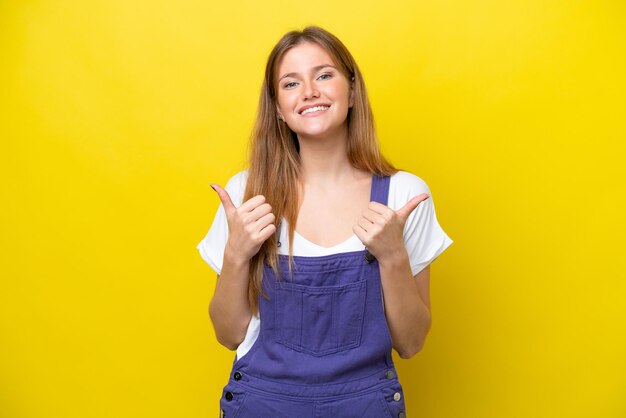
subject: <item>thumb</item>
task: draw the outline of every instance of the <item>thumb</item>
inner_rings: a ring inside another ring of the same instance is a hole
[[[425,200],[431,197],[427,193],[423,193],[409,200],[406,205],[396,211],[397,216],[398,214],[405,222],[409,216],[418,205],[420,203]]]
[[[231,199],[227,191],[217,184],[211,184],[211,186],[217,194],[227,214],[236,208]]]

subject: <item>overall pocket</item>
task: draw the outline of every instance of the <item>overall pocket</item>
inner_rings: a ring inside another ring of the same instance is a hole
[[[404,394],[401,384],[398,382],[393,383],[395,384],[380,389],[379,394],[388,414],[388,418],[406,418],[406,412]]]
[[[230,384],[224,387],[222,395],[220,399],[220,418],[235,418],[239,412],[243,404],[247,394],[240,389]]]
[[[275,312],[276,338],[277,342],[297,351],[319,356],[327,355],[360,346],[366,297],[367,279],[354,283],[338,286],[305,286],[282,281],[275,284],[276,305]]]

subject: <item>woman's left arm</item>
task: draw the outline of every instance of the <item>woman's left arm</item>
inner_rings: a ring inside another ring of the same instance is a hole
[[[409,359],[422,349],[431,324],[430,297],[430,266],[427,266],[413,277],[406,249],[392,258],[379,260],[379,264],[382,284],[385,313],[394,348],[402,358]]]
[[[353,230],[358,237],[367,247],[369,252],[377,258],[380,270],[385,313],[394,348],[402,358],[410,358],[422,349],[427,334],[431,323],[430,300],[430,269],[428,265],[413,277],[408,254],[404,243],[403,232],[406,221],[418,204],[429,197],[426,193],[413,198],[403,207],[396,211],[378,202],[370,202],[369,206]]]

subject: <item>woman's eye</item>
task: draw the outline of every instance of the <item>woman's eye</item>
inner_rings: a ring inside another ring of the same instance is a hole
[[[324,78],[322,79],[327,79],[332,77],[332,75],[328,73],[326,73],[321,75],[317,78],[327,77],[329,78]]]
[[[293,82],[288,82],[290,83],[287,83],[283,86],[286,88],[288,88],[293,87],[291,86],[297,83]]]

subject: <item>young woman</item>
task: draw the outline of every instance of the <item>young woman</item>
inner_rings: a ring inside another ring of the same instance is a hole
[[[209,311],[219,343],[237,352],[230,377],[221,397],[221,415],[230,418],[325,417],[392,418],[405,417],[404,395],[390,354],[393,347],[402,358],[409,358],[421,349],[430,326],[429,264],[453,242],[438,224],[428,186],[417,176],[394,168],[380,153],[363,78],[351,54],[335,36],[317,26],[286,33],[271,52],[267,62],[248,168],[232,176],[225,188],[212,184],[221,201],[211,228],[198,247],[203,258],[219,275]]]

